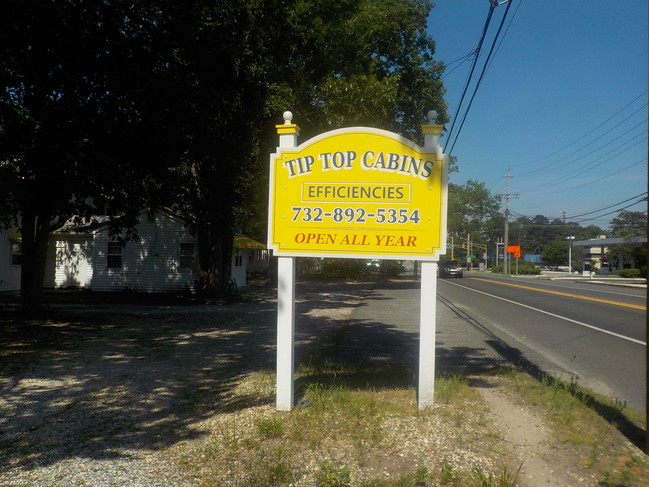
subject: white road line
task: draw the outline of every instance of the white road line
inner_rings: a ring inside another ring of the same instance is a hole
[[[641,345],[646,346],[646,342],[629,337],[613,332],[591,325],[575,320],[552,313],[520,303],[504,298],[481,291],[472,288],[448,281],[444,281],[453,285],[478,293],[516,305],[569,322],[606,334],[631,342]]]

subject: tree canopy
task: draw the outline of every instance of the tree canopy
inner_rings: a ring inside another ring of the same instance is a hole
[[[610,222],[612,235],[616,237],[629,238],[647,236],[647,212],[633,211],[622,210]]]
[[[48,231],[52,224],[74,215],[86,216],[108,207],[116,231],[133,223],[133,217],[143,207],[172,206],[195,219],[202,279],[205,291],[217,295],[227,279],[234,231],[244,226],[259,230],[264,226],[253,223],[264,219],[267,154],[277,144],[273,128],[284,110],[292,109],[305,137],[342,126],[372,125],[418,140],[425,112],[435,108],[443,123],[447,117],[443,99],[442,64],[434,60],[434,42],[425,29],[432,3],[426,0],[244,0],[233,2],[200,0],[190,3],[153,0],[122,1],[43,0],[32,2],[9,0],[0,3],[0,217],[19,224],[23,238],[23,305],[39,303]]]

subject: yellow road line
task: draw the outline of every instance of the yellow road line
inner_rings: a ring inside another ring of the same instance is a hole
[[[521,285],[508,283],[487,279],[471,277],[470,279],[472,279],[500,285],[524,289],[544,293],[557,295],[598,302],[635,309],[646,310],[646,306],[625,303],[607,300],[574,294],[542,289]]]

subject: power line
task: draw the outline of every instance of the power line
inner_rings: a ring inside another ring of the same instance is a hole
[[[519,9],[523,2],[523,0],[520,0],[517,5],[514,11],[502,37],[496,49],[495,53],[497,53],[501,46],[513,22],[513,21],[517,14]],[[487,69],[491,66],[493,59],[492,59]]]
[[[624,207],[615,209],[615,210],[599,215],[595,217],[579,220],[578,220],[573,223],[582,223],[588,221],[596,220],[601,218],[605,216],[611,215],[632,207],[636,205],[637,204],[642,202],[643,201],[639,200]]]
[[[536,159],[514,165],[516,167],[533,164],[549,158],[561,152],[577,143],[587,137],[606,124],[647,93],[649,89],[639,94],[632,100],[612,115],[607,119],[585,134],[569,143],[556,151]],[[648,104],[644,104],[642,108],[646,107]]]
[[[632,140],[645,135],[644,132],[634,136],[633,138],[609,151],[615,154],[609,157],[609,153],[603,155],[589,162],[585,165],[576,168],[566,174],[527,191],[531,193],[545,190],[545,188],[562,183],[581,175],[581,171],[587,169],[590,171],[615,158],[620,156],[625,152],[631,149],[649,138],[647,136],[631,145],[623,149],[618,152],[618,149],[622,148]],[[596,151],[593,151],[579,158],[582,159]],[[594,164],[592,163],[601,160],[601,162]]]
[[[620,174],[625,171],[642,163],[647,163],[646,157],[640,160],[616,171],[608,173],[596,179],[592,179],[585,182],[581,184],[567,188],[562,189],[557,191],[545,192],[545,194],[553,194],[564,193],[568,191],[576,189],[596,183],[605,179],[610,179],[614,176]]]
[[[462,121],[456,134],[450,149],[447,153],[451,154],[454,148],[467,117],[476,95],[479,87],[483,79],[493,55],[496,44],[502,30],[505,21],[512,3],[508,1],[505,11],[493,40],[488,54],[470,100],[462,118]],[[492,13],[496,6],[503,4],[501,3],[491,2],[489,21],[490,21]],[[449,133],[449,143],[451,139],[451,135]],[[483,40],[484,38],[484,32],[483,34]]]
[[[640,198],[647,195],[647,191],[643,193],[639,194],[622,201],[606,206],[602,208],[575,215],[571,215],[571,217],[580,217],[599,212],[613,207],[630,201],[634,199]]]
[[[539,169],[527,172],[520,175],[522,177],[533,176],[545,173],[553,170],[553,167],[585,149],[589,147],[592,143],[585,144],[578,149],[572,152],[549,164],[544,165]],[[597,149],[593,150],[590,154],[609,145],[639,126],[647,123],[648,119],[643,120],[614,139],[610,139],[607,143]],[[642,106],[614,126],[609,129],[609,132],[620,126],[634,115],[648,106],[647,102]],[[576,161],[584,157],[583,156],[575,160]]]
[[[491,2],[485,23],[483,27],[482,33],[477,46],[475,50],[475,54],[472,65],[470,70],[461,96],[451,126],[447,135],[449,141],[453,132],[458,115],[467,92],[470,85],[471,79],[475,70],[482,46],[488,30],[495,7],[495,5]],[[450,156],[450,151],[448,153]]]
[[[633,206],[646,200],[647,192],[644,192],[626,199],[594,210],[590,210],[576,215],[571,215],[570,218],[577,218],[590,215],[601,212],[633,200],[637,200],[632,203],[623,207],[615,209],[609,212],[590,218],[574,221],[571,223],[576,223],[598,219],[604,216],[618,212],[622,210]],[[533,218],[532,216],[526,215],[514,211],[510,211],[520,217],[529,218]],[[561,219],[560,217],[545,217],[551,220]]]
[[[446,63],[446,67],[449,67],[458,62],[461,61],[459,64],[449,71],[444,73],[444,74],[441,79],[444,79],[453,72],[461,66],[467,61],[476,55],[476,50],[474,49],[466,55],[451,62],[447,64]]]

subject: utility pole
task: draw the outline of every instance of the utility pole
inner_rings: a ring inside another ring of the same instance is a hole
[[[510,170],[508,167],[506,177],[506,193],[498,195],[504,196],[506,203],[504,217],[505,215],[504,240],[504,248],[503,271],[505,274],[509,274],[509,257],[507,251],[509,235],[509,227],[508,223],[509,213],[509,198],[518,198],[520,193],[510,193],[510,181],[511,177]]]

